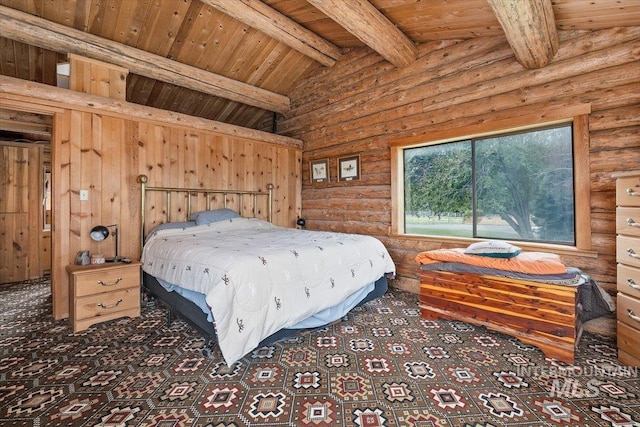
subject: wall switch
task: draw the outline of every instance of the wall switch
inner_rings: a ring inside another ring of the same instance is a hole
[[[88,201],[89,197],[89,191],[87,190],[80,190],[79,195],[80,200],[83,201]]]

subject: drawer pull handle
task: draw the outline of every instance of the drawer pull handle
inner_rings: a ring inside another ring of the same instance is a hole
[[[97,303],[98,307],[100,307],[104,309],[108,309],[117,307],[122,301],[124,300],[120,299],[114,304],[110,305],[106,305],[102,303]]]
[[[640,255],[636,254],[632,248],[628,248],[627,251],[628,255],[634,258],[639,259],[640,259]]]
[[[640,290],[640,286],[634,283],[636,282],[631,278],[628,278],[627,280],[629,288],[630,287],[636,290]]]
[[[629,226],[634,227],[640,227],[640,223],[635,222],[632,218],[628,218],[626,221]]]
[[[631,309],[627,309],[628,315],[629,317],[635,321],[640,322],[640,317],[634,314],[633,310]]]
[[[100,280],[98,282],[99,285],[104,286],[114,286],[121,282],[122,281],[122,277],[118,277],[115,282],[111,283],[107,283]]]
[[[626,191],[629,196],[640,196],[640,192],[636,192],[631,188],[627,188],[627,190]]]

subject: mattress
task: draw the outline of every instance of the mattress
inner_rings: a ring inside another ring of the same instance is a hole
[[[254,348],[265,338],[279,330],[297,327],[314,316],[329,312],[343,303],[353,306],[359,297],[369,292],[373,283],[386,274],[395,274],[395,267],[384,245],[374,237],[351,234],[309,231],[278,227],[260,219],[235,218],[228,220],[185,228],[159,230],[149,237],[144,247],[142,256],[143,270],[147,273],[181,288],[205,295],[205,306],[215,320],[220,348],[227,363],[231,364]]]

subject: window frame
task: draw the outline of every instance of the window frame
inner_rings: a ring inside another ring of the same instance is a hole
[[[458,244],[486,240],[478,238],[445,237],[432,235],[405,234],[404,227],[404,149],[456,141],[471,138],[476,138],[561,124],[572,123],[573,127],[574,190],[575,206],[575,246],[545,243],[513,241],[523,248],[539,250],[553,250],[557,252],[592,252],[589,159],[589,142],[588,115],[591,111],[591,104],[572,104],[548,109],[541,114],[537,113],[524,114],[490,122],[418,135],[390,142],[391,156],[391,235],[397,237],[452,243]]]

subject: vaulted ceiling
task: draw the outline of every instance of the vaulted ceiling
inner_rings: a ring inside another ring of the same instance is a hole
[[[398,68],[406,67],[416,60],[420,46],[431,41],[493,36],[505,36],[520,63],[526,68],[540,68],[552,61],[560,43],[558,34],[567,30],[595,30],[613,27],[640,25],[640,1],[632,0],[261,0],[0,0],[0,75],[56,85],[56,64],[67,60],[66,53],[74,53],[129,68],[126,99],[131,102],[257,129],[271,130],[275,114],[287,115],[292,90],[304,77],[324,67],[331,67],[350,49],[371,49]],[[0,111],[0,129],[18,121],[15,114]]]

